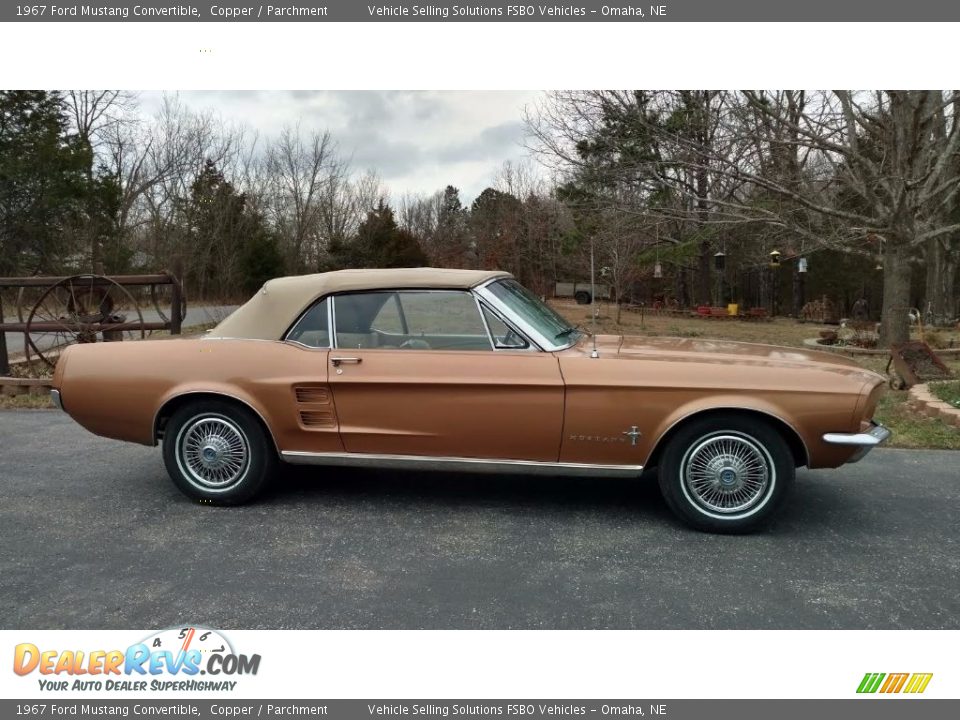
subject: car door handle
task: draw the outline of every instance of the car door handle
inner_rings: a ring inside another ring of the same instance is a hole
[[[342,364],[359,364],[362,362],[362,358],[354,357],[334,357],[330,359],[330,360],[334,367],[338,367]]]

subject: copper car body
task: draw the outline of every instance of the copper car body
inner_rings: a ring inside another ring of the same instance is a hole
[[[269,281],[257,295],[203,338],[72,346],[59,358],[53,381],[56,400],[83,428],[106,437],[148,445],[168,441],[168,422],[183,408],[204,398],[218,398],[254,414],[278,457],[291,463],[325,464],[423,465],[559,473],[639,475],[644,466],[658,465],[672,438],[690,422],[733,415],[766,425],[783,438],[794,466],[829,468],[860,459],[867,450],[885,440],[890,433],[871,419],[884,385],[883,378],[831,353],[717,340],[601,335],[596,337],[571,329],[552,338],[504,299],[503,287],[522,293],[507,273],[424,269],[347,271]],[[383,333],[368,326],[341,333],[336,314],[358,293],[439,293],[437,305],[464,298],[449,293],[469,293],[483,320],[489,346],[439,349],[429,343],[445,342],[442,336]],[[291,333],[322,302],[328,337],[318,329],[311,344],[293,339]],[[490,327],[502,325],[512,345],[503,346]],[[710,467],[721,473],[720,460]]]

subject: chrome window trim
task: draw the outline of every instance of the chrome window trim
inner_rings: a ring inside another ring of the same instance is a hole
[[[491,459],[445,456],[427,456],[367,453],[282,451],[282,459],[290,464],[313,465],[347,465],[354,466],[434,469],[438,468],[447,470],[517,472],[527,473],[585,475],[593,477],[601,475],[636,477],[643,471],[643,465],[612,465],[505,459]]]
[[[485,302],[497,311],[501,318],[509,320],[512,325],[517,328],[541,350],[549,352],[555,352],[571,348],[577,343],[575,338],[564,344],[558,344],[552,339],[548,338],[520,318],[487,288],[491,285],[508,278],[498,277],[489,280],[475,287],[474,292],[480,296]]]
[[[474,301],[482,323],[486,331],[489,343],[492,351],[496,352],[498,349],[495,342],[488,322],[483,310],[479,297],[471,291],[470,294]]]
[[[507,320],[502,314],[492,307],[476,293],[473,293],[480,308],[481,316],[489,334],[494,351],[499,352],[538,352],[542,350],[532,339],[515,327],[515,325]],[[498,348],[495,343],[492,332],[487,321],[484,309],[486,309],[511,330],[527,342],[527,347],[519,348]]]
[[[338,348],[337,340],[337,336],[335,323],[336,319],[336,313],[335,308],[337,295],[333,294],[329,296],[330,300],[328,311],[329,335],[330,349],[332,350]]]
[[[328,352],[331,348],[327,346],[313,346],[305,344],[295,340],[284,340],[283,343],[298,347],[305,350],[317,352],[316,351]]]
[[[207,342],[220,341],[239,341],[248,342],[275,343],[287,342],[284,340],[276,340],[260,338],[253,338],[233,336],[205,336],[198,339],[201,341]],[[289,341],[292,343],[295,341]]]
[[[335,295],[329,295],[330,300],[327,311],[329,344],[331,350],[336,347],[335,342],[336,335],[335,328]]]
[[[309,305],[300,313],[281,338],[280,342],[288,343],[311,350],[322,350],[324,351],[332,349],[332,332],[329,331],[331,318],[332,299],[333,295],[326,295],[317,299]],[[329,337],[327,346],[314,346],[305,344],[295,340],[291,340],[289,336],[296,328],[308,312],[309,313],[316,305],[330,299],[327,309],[328,333]]]

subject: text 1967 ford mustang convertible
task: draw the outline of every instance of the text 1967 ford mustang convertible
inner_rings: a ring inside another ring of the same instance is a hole
[[[420,268],[393,270],[350,270],[273,280],[202,339],[76,345],[63,352],[54,375],[54,401],[88,430],[107,437],[149,445],[162,441],[164,460],[173,482],[188,496],[208,503],[235,504],[249,500],[264,486],[279,463],[426,467],[638,477],[644,467],[656,467],[665,501],[689,525],[711,531],[745,531],[768,519],[787,495],[797,467],[828,468],[855,461],[890,435],[888,430],[870,420],[883,387],[883,378],[837,356],[791,348],[711,340],[592,336],[570,324],[504,272]]]

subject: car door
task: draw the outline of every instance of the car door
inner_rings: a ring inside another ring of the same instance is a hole
[[[335,453],[343,451],[331,390],[328,383],[328,359],[331,345],[329,323],[331,300],[323,298],[304,311],[284,338],[290,356],[296,358],[293,367],[280,374],[280,380],[271,375],[266,381],[269,391],[263,394],[274,398],[278,405],[273,414],[275,424],[282,417],[283,424],[274,430],[287,449],[299,452]],[[278,388],[289,386],[289,392],[277,392]],[[288,411],[291,403],[294,411]]]
[[[468,291],[408,290],[342,294],[334,297],[334,346],[330,354],[329,382],[332,387],[343,447],[353,453],[556,462],[562,433],[564,388],[556,357],[529,347],[495,349],[477,299]]]

